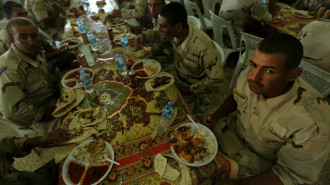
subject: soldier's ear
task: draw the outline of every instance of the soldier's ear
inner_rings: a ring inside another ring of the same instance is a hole
[[[10,43],[10,44],[14,44],[14,39],[12,37],[8,37],[8,39]]]
[[[182,23],[177,23],[175,26],[176,30],[179,31],[182,29]]]
[[[287,79],[291,82],[298,78],[303,71],[303,69],[299,67],[295,68],[291,70],[290,71],[288,77],[290,79]]]

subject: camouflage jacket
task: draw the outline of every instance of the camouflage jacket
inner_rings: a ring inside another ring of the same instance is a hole
[[[298,78],[288,92],[277,97],[266,99],[261,95],[251,92],[247,79],[248,70],[245,70],[240,76],[234,89],[234,98],[237,103],[238,117],[236,121],[236,130],[239,137],[244,139],[244,142],[248,148],[265,158],[273,162],[272,170],[279,176],[284,185],[305,184],[310,184],[316,181],[318,174],[322,168],[327,158],[330,151],[330,132],[329,128],[330,124],[330,108],[326,101],[319,92],[314,89],[302,79]]]
[[[124,8],[121,10],[121,14],[122,18],[128,19],[132,18],[136,18],[138,21],[140,26],[143,30],[152,29],[153,27],[152,19],[151,15],[149,11],[148,4],[147,5],[148,1],[146,0],[138,0],[134,1],[135,8],[133,9],[128,9]]]

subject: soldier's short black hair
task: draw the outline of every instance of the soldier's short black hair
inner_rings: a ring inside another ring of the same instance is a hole
[[[268,37],[261,41],[258,46],[258,50],[263,53],[270,54],[282,54],[285,56],[286,60],[286,65],[288,70],[298,67],[302,59],[303,55],[303,47],[299,40],[295,37],[291,35],[287,34],[276,34]]]
[[[6,29],[9,35],[9,36],[13,38],[14,36],[13,30],[12,27],[17,25],[22,26],[26,26],[33,25],[37,28],[36,24],[31,20],[27,18],[19,17],[15,17],[17,18],[13,18],[9,20],[7,24]]]
[[[161,9],[160,14],[162,17],[166,18],[167,23],[171,25],[171,26],[175,26],[178,23],[183,23],[181,24],[186,27],[188,26],[187,17],[188,19],[187,11],[184,6],[180,3],[176,2],[171,2]]]
[[[11,18],[12,14],[12,8],[15,7],[19,7],[19,8],[23,7],[22,5],[16,2],[12,1],[8,1],[4,3],[3,2],[2,9],[3,11],[5,16],[10,16]]]

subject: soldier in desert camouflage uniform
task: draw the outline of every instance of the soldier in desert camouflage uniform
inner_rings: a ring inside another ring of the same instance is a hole
[[[62,145],[62,143],[70,139],[70,135],[64,129],[60,129],[41,137],[27,138],[14,138],[14,137],[2,139],[0,142],[0,185],[46,185],[57,184],[58,174],[57,176],[58,166],[52,161],[46,165],[38,169],[34,172],[26,172],[17,170],[11,165],[14,161],[14,157],[17,158],[23,157],[29,154],[33,148],[38,147],[44,148],[48,148]]]
[[[328,19],[318,19],[306,25],[301,31],[298,36],[302,44],[304,49],[304,53],[303,60],[312,64],[326,71],[330,72],[330,20]]]
[[[143,30],[145,30],[153,28],[152,20],[148,7],[147,0],[134,0],[133,2],[134,8],[132,9],[124,8],[120,10],[114,10],[111,15],[113,17],[120,16],[125,19],[128,19],[135,18],[138,20],[140,28]]]
[[[232,23],[235,30],[238,33],[244,30],[245,25],[248,21],[249,17],[252,15],[259,17],[262,21],[267,22],[271,22],[273,19],[271,12],[273,13],[275,10],[275,4],[274,0],[270,0],[269,3],[269,11],[266,6],[262,5],[261,0],[223,0],[219,14],[220,17]]]
[[[320,93],[298,76],[303,72],[298,66],[302,58],[303,50],[298,40],[292,36],[284,34],[279,34],[267,38],[260,43],[251,60],[251,66],[240,74],[232,94],[214,115],[204,117],[204,124],[215,127],[214,131],[221,151],[237,162],[238,166],[238,180],[234,181],[228,180],[224,184],[282,184],[286,185],[301,184],[310,184],[316,181],[317,177],[325,162],[330,151],[329,133],[330,117],[330,107]],[[235,109],[237,111],[229,116]]]
[[[153,58],[161,63],[163,69],[167,69],[169,67],[173,60],[173,56],[174,54],[172,45],[170,41],[160,36],[160,34],[158,30],[159,28],[158,19],[158,15],[160,11],[165,5],[165,1],[163,0],[148,0],[148,5],[150,12],[152,16],[152,20],[154,27],[155,28],[144,31],[138,36],[136,38],[134,41],[135,49],[138,50],[143,49],[145,45],[146,46],[150,46],[152,50],[153,56],[152,55]]]
[[[64,31],[64,18],[60,14],[62,11],[62,7],[63,6],[60,4],[65,2],[61,1],[57,1],[60,3],[51,4],[48,0],[26,0],[25,3],[25,7],[31,16],[32,15],[31,19],[42,29],[55,40],[59,40],[63,39],[61,37]]]
[[[189,103],[195,103],[194,108],[194,112],[204,113],[206,110],[211,111],[221,104],[221,99],[224,96],[218,94],[221,88],[224,88],[223,84],[224,82],[224,74],[223,69],[217,56],[215,46],[207,34],[194,26],[187,23],[187,12],[182,4],[174,2],[166,5],[160,12],[158,20],[159,24],[159,31],[162,37],[172,41],[174,53],[174,64],[175,68],[173,74],[176,80],[176,84],[182,94]]]
[[[33,127],[33,128],[45,130],[54,130],[55,123],[50,124],[48,121],[55,119],[51,116],[52,106],[54,106],[59,96],[59,90],[57,85],[58,81],[57,77],[53,71],[50,71],[51,67],[47,64],[45,56],[41,51],[41,40],[36,26],[31,20],[24,18],[12,18],[7,25],[7,30],[10,36],[11,48],[0,57],[0,85],[1,89],[0,94],[0,112],[5,120],[9,120],[25,128]]]

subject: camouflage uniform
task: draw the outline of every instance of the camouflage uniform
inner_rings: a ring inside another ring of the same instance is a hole
[[[10,43],[8,39],[9,37],[8,31],[6,29],[2,29],[1,31],[0,29],[0,55],[1,55],[7,51],[10,47]],[[38,30],[42,38],[42,46],[46,46],[44,45],[49,44],[52,46],[56,45],[55,44],[53,39],[43,31],[39,28],[38,29]]]
[[[271,22],[273,19],[272,15],[268,12],[268,9],[261,4],[261,0],[223,0],[219,13],[219,16],[224,19],[232,23],[235,30],[238,33],[244,30],[244,27],[250,15],[253,15],[259,17],[262,21],[267,22]]]
[[[238,177],[243,178],[256,175],[271,168],[274,173],[278,175],[284,185],[303,184],[305,183],[310,184],[316,181],[318,174],[322,168],[328,156],[330,149],[329,135],[330,115],[329,116],[330,108],[321,94],[300,78],[297,79],[290,90],[284,94],[273,98],[267,99],[250,91],[247,79],[248,70],[245,70],[240,76],[234,89],[234,98],[237,103],[237,115],[232,114],[218,121],[214,131],[217,137],[219,146],[223,152],[238,163],[239,167]]]
[[[148,4],[147,5],[148,1],[146,0],[135,0],[133,4],[135,5],[135,8],[133,9],[121,9],[121,17],[127,19],[134,18],[138,19],[139,24],[140,26],[143,30],[152,29],[153,27],[151,15],[149,11]]]
[[[55,40],[62,40],[61,37],[63,35],[64,29],[64,18],[59,15],[61,14],[59,14],[54,23],[50,26],[44,27],[45,26],[40,23],[40,21],[49,17],[49,13],[54,12],[54,9],[52,4],[47,0],[26,0],[25,3],[25,8],[29,13],[31,15],[31,20],[32,20],[42,29]]]
[[[196,103],[194,107],[198,109],[194,111],[204,113],[207,111],[205,110],[212,111],[222,104],[221,99],[225,98],[219,95],[220,88],[224,88],[223,84],[224,82],[224,72],[216,53],[215,45],[208,35],[189,23],[189,33],[184,42],[182,43],[175,37],[172,42],[175,54],[174,57],[174,63],[175,69],[173,73],[177,84],[187,86],[193,93],[195,97],[191,98]],[[189,104],[190,98],[187,98]]]
[[[57,77],[52,71],[48,70],[51,69],[46,62],[44,54],[39,54],[34,61],[22,53],[13,44],[10,49],[0,57],[0,85],[1,89],[0,94],[0,112],[3,116],[4,119],[9,120],[23,127],[27,128],[31,127],[45,130],[49,130],[48,125],[40,125],[39,120],[40,121],[47,107],[55,104],[59,94],[57,83]]]
[[[32,173],[30,172],[25,172],[19,171],[13,168],[12,164],[14,161],[13,157],[23,157],[29,154],[31,151],[23,151],[23,145],[27,138],[7,138],[0,141],[0,170],[1,174],[0,179],[0,185],[32,185],[51,184],[55,182],[57,177],[56,174],[57,169],[58,169],[53,161],[45,166],[39,169]]]
[[[330,72],[330,31],[329,33],[330,27],[330,20],[319,19],[312,22],[306,25],[301,31],[298,36],[303,46],[304,50],[304,56],[303,60],[312,64],[326,71]]]
[[[327,8],[325,9],[330,8],[330,0],[298,0],[296,4],[297,5],[302,4],[306,10],[313,11],[316,13],[320,7],[325,7]]]
[[[153,18],[153,22],[154,28],[142,32],[146,35],[146,45],[151,47],[152,48],[153,58],[161,63],[163,69],[168,69],[171,64],[172,64],[174,52],[173,53],[173,48],[171,42],[161,36],[158,30],[159,25],[157,20]]]

